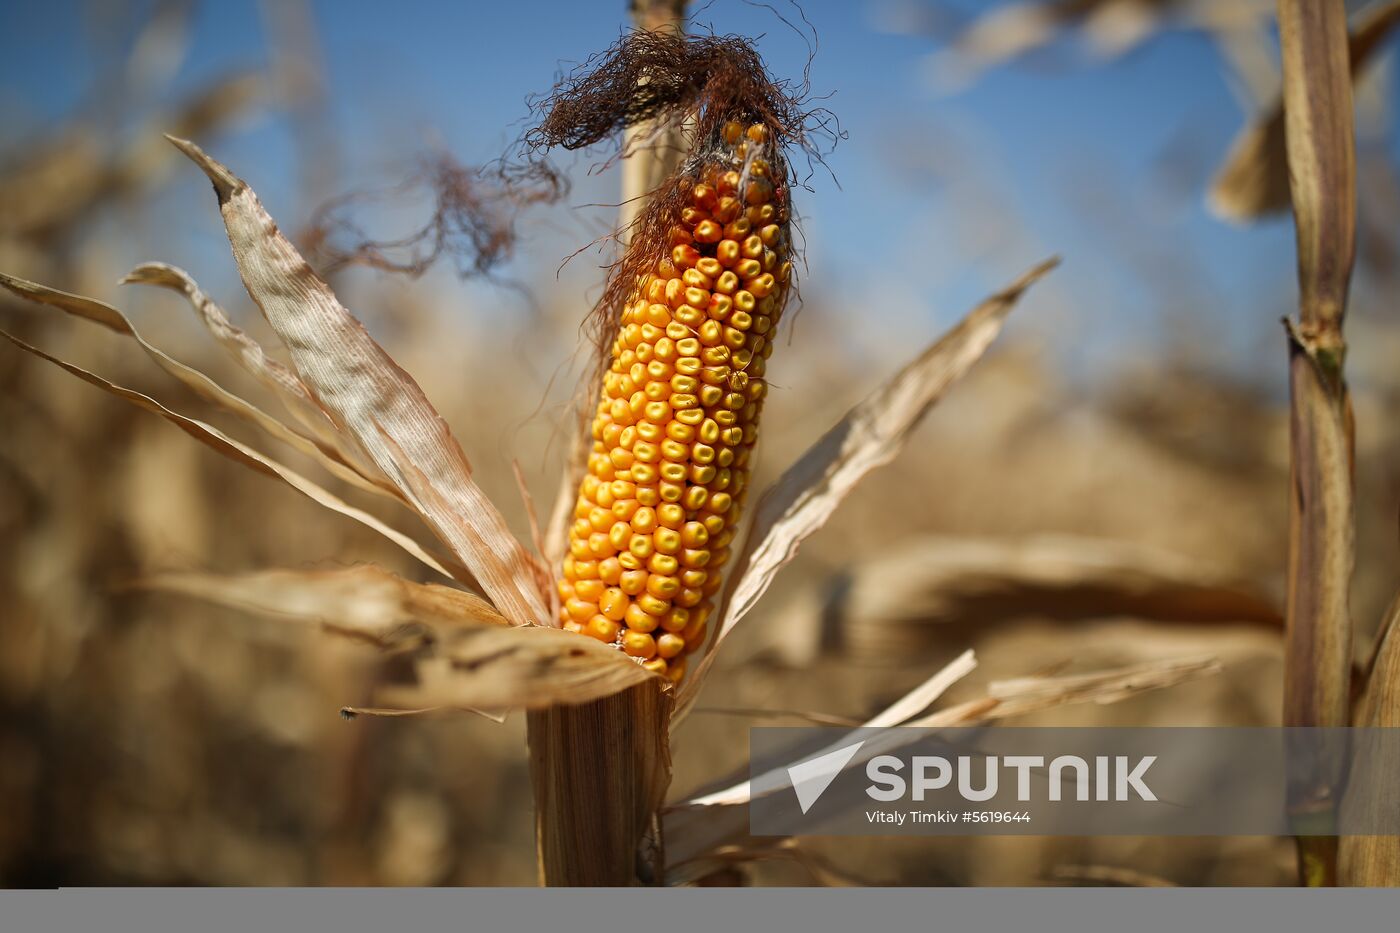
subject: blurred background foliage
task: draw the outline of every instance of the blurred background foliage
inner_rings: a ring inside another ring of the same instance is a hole
[[[1006,338],[933,415],[906,452],[814,538],[730,654],[675,743],[676,794],[744,766],[753,708],[861,716],[971,646],[984,664],[949,700],[975,694],[989,679],[1204,653],[1226,662],[1223,675],[1111,706],[1048,713],[1032,722],[1176,725],[1276,723],[1279,714],[1280,606],[1286,538],[1287,411],[1282,318],[1297,303],[1289,219],[1212,195],[1243,134],[1267,119],[1279,89],[1272,4],[1256,0],[808,1],[797,8],[716,0],[693,12],[694,28],[757,35],[775,73],[800,77],[812,49],[811,81],[849,133],[799,197],[807,252],[802,308],[776,361],[761,471],[771,477],[873,385],[985,293],[1051,251],[1066,263],[1013,318]],[[359,648],[132,586],[145,572],[170,568],[245,570],[375,561],[417,575],[375,536],[212,454],[165,426],[7,348],[0,352],[0,876],[3,884],[533,884],[535,871],[522,724],[447,715],[343,721],[335,711],[368,698],[378,671]],[[413,4],[88,0],[0,7],[0,269],[122,305],[165,348],[236,388],[249,388],[172,295],[114,285],[134,263],[158,258],[184,266],[251,331],[262,323],[241,289],[205,185],[158,134],[191,136],[247,177],[292,234],[312,246],[319,208],[350,192],[376,192],[349,207],[356,228],[384,241],[418,228],[432,212],[431,186],[400,184],[433,158],[485,165],[506,150],[525,124],[528,96],[615,38],[626,22],[625,3]],[[564,459],[559,426],[583,362],[578,325],[600,289],[618,176],[581,155],[566,204],[521,215],[518,250],[488,278],[470,278],[446,258],[416,280],[352,266],[333,273],[334,286],[452,422],[486,489],[524,532],[512,460],[547,503]],[[1358,565],[1353,592],[1359,654],[1396,584],[1398,329],[1393,311],[1400,198],[1392,48],[1383,36],[1357,78],[1361,233],[1349,331],[1357,426]],[[1292,851],[1283,839],[984,839],[804,841],[804,857],[748,866],[738,882],[919,884],[1080,883],[1278,884],[1290,878]],[[190,400],[110,334],[3,300],[0,325],[27,340],[161,399]]]

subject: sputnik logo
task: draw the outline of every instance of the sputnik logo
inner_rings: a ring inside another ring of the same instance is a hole
[[[788,774],[797,796],[802,813],[806,814],[828,788],[843,768],[847,765],[865,742],[861,740],[818,756],[787,768]]]

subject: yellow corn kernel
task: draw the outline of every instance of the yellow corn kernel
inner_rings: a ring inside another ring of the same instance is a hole
[[[594,615],[583,628],[583,633],[606,643],[613,643],[622,629],[618,622],[607,618],[602,615]],[[674,634],[663,637],[675,638]]]
[[[634,596],[644,591],[648,575],[646,571],[638,569],[624,572],[621,576],[619,587],[627,596]]]
[[[632,603],[626,610],[624,621],[627,627],[631,631],[644,633],[653,631],[659,624],[659,618],[645,611],[636,603]]]
[[[614,621],[620,621],[624,618],[628,602],[627,594],[620,587],[609,587],[600,598],[599,603],[601,614],[608,619]]]
[[[575,598],[571,598],[565,603],[564,608],[570,618],[574,621],[581,623],[587,622],[592,616],[598,614],[598,605]]]
[[[668,632],[656,639],[656,647],[657,653],[661,658],[670,659],[679,655],[686,649],[686,640],[680,635]]]
[[[652,595],[648,592],[638,596],[634,604],[649,615],[658,618],[665,615],[671,607],[670,601]]]
[[[695,242],[705,244],[716,243],[721,239],[723,232],[722,226],[712,220],[706,219],[697,224],[693,236]]]
[[[579,580],[574,587],[576,598],[586,602],[598,602],[605,592],[606,587],[601,580],[592,579],[590,580]]]
[[[687,665],[686,658],[684,655],[673,659],[669,662],[666,676],[674,683],[679,683],[683,678],[685,674]]]
[[[651,592],[650,585],[652,580],[661,579],[678,579],[677,575],[681,569],[678,559],[674,556],[657,553],[647,560],[646,569],[651,575],[648,581],[648,591]],[[676,594],[667,585],[663,593],[653,594],[668,599]],[[664,595],[667,591],[671,595]]]
[[[664,631],[672,633],[681,633],[688,626],[691,618],[689,609],[681,607],[673,607],[666,615],[661,618],[660,626]]]
[[[622,648],[629,656],[646,659],[652,658],[656,653],[656,640],[649,634],[630,630],[622,635]]]

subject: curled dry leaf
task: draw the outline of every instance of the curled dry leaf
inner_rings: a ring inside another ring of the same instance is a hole
[[[225,389],[205,374],[171,357],[144,339],[127,317],[115,308],[97,300],[64,292],[0,272],[0,285],[17,296],[37,304],[58,309],[78,317],[97,323],[134,340],[155,363],[205,400],[261,429],[274,438],[309,456],[334,475],[361,489],[382,494],[383,490],[341,459],[333,449],[290,427],[251,403]]]
[[[293,470],[231,438],[212,426],[173,411],[148,396],[110,382],[82,368],[49,355],[6,332],[0,330],[0,335],[24,351],[53,364],[89,383],[171,422],[192,437],[231,459],[265,475],[280,479],[318,504],[361,523],[383,535],[430,568],[446,577],[465,576],[465,569],[441,562],[417,542],[371,515],[348,504],[327,490]]]
[[[237,265],[247,290],[291,354],[293,366],[327,412],[403,495],[479,583],[494,604],[515,623],[544,622],[549,618],[528,554],[509,530],[503,517],[472,479],[469,462],[444,420],[429,402],[418,384],[378,345],[280,231],[251,188],[229,170],[190,142],[172,138],[172,142],[194,161],[212,181]]]
[[[1148,690],[1165,688],[1221,670],[1215,659],[1189,659],[1157,662],[1085,675],[1027,678],[994,684],[992,694],[898,724],[909,728],[879,732],[867,740],[852,760],[856,764],[905,745],[920,735],[914,729],[966,727],[1056,707],[1085,702],[1112,703]],[[667,845],[668,882],[681,883],[700,877],[714,868],[716,851],[742,844],[748,829],[747,804],[754,793],[768,793],[790,785],[782,775],[786,768],[775,768],[750,784],[746,781],[721,791],[668,807],[663,814]]]
[[[1243,222],[1286,210],[1291,204],[1285,134],[1284,105],[1281,99],[1243,129],[1231,145],[1224,164],[1217,173],[1208,196],[1208,206],[1220,218]],[[1352,26],[1349,40],[1351,73],[1354,81],[1373,58],[1374,54],[1400,21],[1400,0],[1386,0],[1364,9]]]
[[[719,608],[723,620],[708,653],[682,687],[677,719],[688,710],[723,640],[760,599],[779,570],[794,558],[803,540],[819,529],[863,477],[894,458],[916,425],[946,390],[972,367],[998,335],[1006,317],[1025,290],[1059,264],[1056,258],[1034,267],[1001,292],[987,299],[927,350],[859,404],[797,460],[759,499],[752,527],[735,566],[728,599]]]

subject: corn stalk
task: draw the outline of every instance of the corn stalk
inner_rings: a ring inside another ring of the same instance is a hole
[[[617,695],[578,705],[549,707],[529,714],[527,726],[532,784],[536,810],[536,838],[540,881],[546,886],[621,886],[662,884],[664,877],[664,856],[658,815],[670,782],[669,729],[672,702],[656,682],[646,682]],[[649,194],[672,172],[682,152],[679,125],[646,122],[627,129],[624,151],[619,232],[624,239]],[[631,0],[635,27],[649,31],[684,30],[685,0]]]
[[[1291,476],[1284,717],[1286,726],[1337,727],[1348,725],[1351,646],[1348,594],[1354,559],[1353,500],[1353,422],[1343,368],[1345,349],[1342,327],[1354,254],[1355,208],[1355,158],[1346,12],[1342,0],[1278,0],[1284,81],[1287,150],[1297,242],[1300,312],[1298,320],[1287,322],[1291,403]],[[1288,806],[1298,845],[1300,878],[1311,887],[1336,883],[1335,816],[1342,778],[1340,759],[1316,763],[1307,773],[1290,773]]]
[[[627,129],[623,151],[631,155],[622,162],[622,196],[618,229],[625,239],[632,224],[645,205],[647,196],[672,172],[684,150],[682,127],[673,118],[656,121],[643,121]],[[637,28],[653,32],[670,31],[681,33],[684,29],[686,0],[631,0],[633,20]]]

